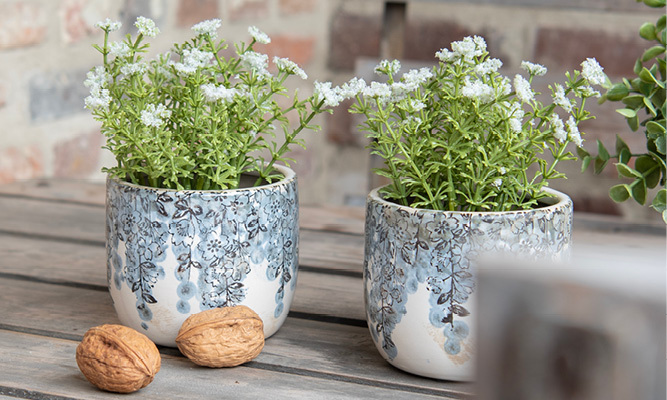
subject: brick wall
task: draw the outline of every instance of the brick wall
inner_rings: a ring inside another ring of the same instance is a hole
[[[154,51],[163,51],[190,35],[189,27],[199,21],[216,17],[223,20],[222,36],[232,41],[246,39],[247,25],[256,25],[272,37],[272,43],[262,48],[267,54],[288,57],[303,66],[309,74],[309,81],[300,85],[300,90],[309,92],[313,80],[343,82],[353,76],[366,74],[378,58],[393,53],[387,45],[384,2],[379,0],[75,0],[0,0],[0,183],[39,177],[64,177],[103,180],[100,168],[113,162],[110,155],[101,150],[102,141],[98,124],[82,106],[86,91],[82,84],[86,72],[101,61],[91,45],[102,39],[94,23],[107,17],[123,21],[125,30],[132,30],[134,18],[141,15],[153,18],[163,32],[153,42]],[[660,12],[626,0],[445,0],[441,1],[408,1],[400,46],[404,63],[419,65],[432,62],[434,52],[467,35],[478,34],[486,37],[492,54],[503,59],[506,73],[513,74],[523,59],[545,64],[552,73],[574,68],[586,57],[596,57],[614,79],[630,73],[634,60],[645,46],[635,32],[644,21],[654,22]],[[340,106],[333,115],[319,118],[322,132],[305,135],[308,148],[295,153],[302,203],[361,204],[373,180],[369,172],[372,161],[364,148],[365,140],[354,128],[356,121]],[[624,215],[634,218],[652,218],[653,214],[631,204],[617,205],[608,200],[606,193],[617,177],[611,172],[599,177],[579,173],[577,162],[566,167],[570,179],[552,185],[571,194],[578,209]],[[587,147],[593,150],[595,138],[612,145],[617,132],[634,148],[641,149],[642,135],[630,132],[622,118],[614,113],[614,103],[594,107],[599,119],[586,125]]]

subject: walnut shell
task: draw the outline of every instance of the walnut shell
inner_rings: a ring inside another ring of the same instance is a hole
[[[185,320],[176,339],[176,343],[180,351],[194,363],[202,366],[215,367],[230,367],[240,365],[253,359],[259,355],[264,345],[263,321],[253,310],[245,306],[228,307],[211,309],[192,315]]]
[[[161,357],[155,344],[147,337],[138,331],[122,325],[106,324],[88,329],[76,350],[76,360],[79,368],[88,381],[99,388],[110,392],[127,393],[136,391],[148,385],[160,369]]]

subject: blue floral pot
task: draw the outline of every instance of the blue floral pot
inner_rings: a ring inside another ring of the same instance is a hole
[[[496,253],[531,259],[561,260],[569,257],[571,244],[572,202],[566,195],[549,189],[544,189],[556,198],[546,206],[526,211],[498,212],[452,212],[417,209],[401,206],[382,199],[376,189],[368,195],[365,232],[364,293],[368,326],[378,351],[390,363],[398,368],[419,375],[439,379],[468,381],[474,379],[475,343],[475,281],[471,263],[475,258]]]
[[[266,338],[275,333],[285,320],[292,301],[296,284],[298,263],[298,200],[296,176],[290,168],[276,166],[285,178],[277,182],[263,186],[221,191],[180,191],[139,186],[115,179],[107,179],[107,267],[108,285],[120,322],[143,333],[159,345],[172,346],[183,321],[190,315],[212,308],[239,305],[247,305],[262,318]]]

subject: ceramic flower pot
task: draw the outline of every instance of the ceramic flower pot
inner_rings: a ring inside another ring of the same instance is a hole
[[[269,337],[277,331],[286,318],[295,291],[298,263],[298,203],[296,175],[286,167],[276,166],[285,178],[277,182],[263,186],[220,191],[179,191],[138,186],[115,179],[107,179],[107,213],[106,220],[108,285],[118,317],[122,323],[143,333],[160,345],[175,346],[174,340],[184,320],[190,315],[211,308],[246,304],[263,319],[265,336]]]
[[[475,281],[471,264],[475,258],[496,252],[532,259],[546,258],[552,260],[567,259],[571,245],[572,202],[565,194],[546,189],[557,197],[548,205],[528,211],[498,212],[452,212],[416,209],[399,205],[382,199],[376,189],[370,193],[367,200],[364,275],[364,289],[367,320],[372,337],[381,355],[395,367],[419,375],[438,379],[471,381],[474,377],[475,341]]]

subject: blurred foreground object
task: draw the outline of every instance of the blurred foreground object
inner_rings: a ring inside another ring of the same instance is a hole
[[[479,272],[479,353],[478,368],[479,398],[485,400],[626,400],[665,399],[665,265],[655,265],[660,259],[609,262],[582,254],[567,265],[556,265],[502,261],[485,262]]]

